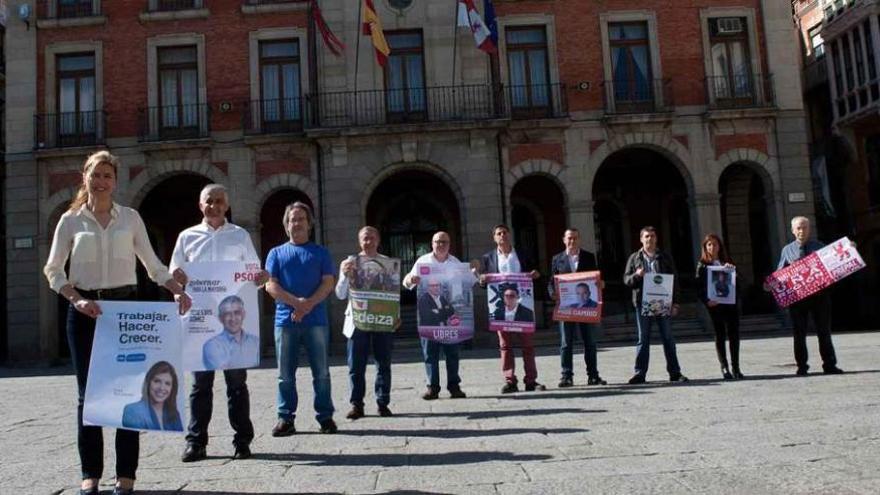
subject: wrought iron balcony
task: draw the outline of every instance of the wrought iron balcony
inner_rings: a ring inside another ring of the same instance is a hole
[[[775,101],[772,80],[772,75],[735,75],[706,77],[706,85],[708,104],[711,109],[736,109],[770,107],[775,106]]]
[[[603,90],[604,108],[606,114],[645,114],[670,112],[674,107],[671,79],[635,80],[617,79],[603,82]]]
[[[148,12],[172,12],[185,10],[200,9],[205,7],[206,0],[148,0]]]
[[[101,15],[99,3],[92,0],[39,0],[37,4],[37,19],[66,19],[97,16]]]
[[[34,150],[84,146],[93,146],[105,143],[106,115],[104,111],[90,111],[86,112],[69,112],[53,114],[38,114],[34,116]]]
[[[560,83],[532,85],[512,85],[504,87],[504,91],[506,108],[511,118],[519,120],[523,119],[558,118],[568,116],[566,89],[565,85]]]
[[[205,138],[210,136],[210,109],[208,104],[188,104],[140,108],[139,113],[139,122],[140,126],[139,141],[144,142],[166,141]]]
[[[305,98],[297,97],[298,98],[253,100],[245,103],[245,109],[243,115],[243,127],[245,134],[268,134],[301,132],[303,128],[305,106],[304,106]]]
[[[303,3],[309,0],[243,0],[244,5],[251,6],[267,5],[280,4]]]

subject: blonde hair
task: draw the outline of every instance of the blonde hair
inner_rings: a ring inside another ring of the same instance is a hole
[[[69,211],[73,211],[78,209],[88,201],[88,194],[85,177],[96,167],[100,164],[105,163],[111,166],[114,172],[114,176],[118,176],[118,171],[119,159],[108,151],[103,150],[91,154],[87,158],[83,167],[83,181],[78,190],[74,198],[69,205]]]

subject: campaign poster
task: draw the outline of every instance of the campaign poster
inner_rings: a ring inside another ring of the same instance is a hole
[[[656,317],[665,316],[669,316],[671,312],[673,298],[674,276],[670,274],[652,273],[645,273],[643,279],[641,312],[642,316]]]
[[[177,304],[168,302],[97,301],[103,313],[97,318],[83,411],[83,424],[147,431],[182,432],[187,421],[185,407],[186,391],[184,384],[182,366],[182,329]]]
[[[349,293],[353,321],[360,331],[393,332],[398,328],[400,320],[400,260],[395,258],[376,258],[360,255],[354,260],[356,264],[355,276],[350,280]]]
[[[597,271],[589,271],[566,274],[554,275],[554,282],[556,289],[557,303],[553,316],[554,321],[596,323],[601,322],[603,303],[601,284],[601,273]]]
[[[707,266],[707,291],[708,299],[719,304],[723,304],[736,305],[736,273],[735,268],[729,268],[722,266]]]
[[[192,299],[192,309],[183,317],[184,339],[183,346],[184,370],[189,371],[221,370],[258,367],[260,360],[259,314],[256,280],[261,270],[259,263],[239,261],[189,262],[184,268],[190,280],[185,288]]]
[[[504,274],[485,274],[487,293],[489,330],[522,333],[535,333],[535,320],[533,286],[533,279],[529,273],[506,273]]]
[[[831,244],[775,272],[766,278],[766,282],[780,307],[787,307],[820,291],[855,272],[865,267],[865,263],[849,239],[844,237]]]
[[[443,264],[417,264],[416,271],[421,279],[417,289],[417,307],[418,329],[420,337],[446,344],[461,342],[472,338],[474,333],[473,290],[475,279],[468,263],[445,263]]]

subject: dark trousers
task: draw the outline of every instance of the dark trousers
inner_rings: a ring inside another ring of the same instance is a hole
[[[363,407],[366,388],[365,374],[371,347],[376,366],[376,376],[374,389],[377,405],[388,406],[390,402],[391,378],[391,357],[393,346],[393,333],[387,332],[366,332],[356,329],[347,343],[347,363],[349,368],[350,388],[350,404]]]
[[[573,375],[573,350],[575,335],[579,334],[584,346],[584,361],[586,366],[587,376],[590,378],[598,378],[599,374],[597,364],[597,346],[596,342],[598,330],[598,325],[592,324],[572,322],[562,322],[560,325],[560,344],[561,374],[562,378],[572,379]]]
[[[71,304],[68,308],[67,327],[67,336],[78,387],[78,396],[77,419],[78,435],[77,440],[83,479],[101,478],[103,473],[103,441],[102,428],[98,426],[83,426],[83,406],[89,368],[92,345],[95,333],[95,320],[78,312]],[[139,457],[139,432],[117,428],[115,437],[116,457],[116,478],[135,478]]]
[[[717,357],[722,368],[728,369],[728,363],[725,346],[725,340],[729,340],[730,356],[730,364],[733,370],[739,370],[739,350],[740,346],[739,325],[739,315],[736,305],[719,305],[707,308],[712,321],[715,334],[715,342]]]
[[[223,370],[226,383],[227,406],[229,422],[235,433],[233,439],[233,445],[237,447],[248,446],[254,437],[254,429],[249,416],[249,393],[246,382],[248,372],[244,369]],[[189,397],[190,401],[191,416],[186,437],[186,443],[204,448],[208,443],[208,427],[211,419],[213,407],[213,386],[215,375],[215,371],[194,372],[194,383]]]
[[[795,360],[799,369],[808,369],[808,353],[806,339],[809,319],[812,318],[819,344],[820,353],[824,369],[835,368],[837,362],[831,335],[831,300],[828,294],[818,293],[794,304],[789,307],[790,314],[793,324],[794,350]]]
[[[439,356],[442,349],[445,356],[447,375],[447,390],[459,389],[461,380],[459,374],[460,352],[460,343],[444,344],[424,338],[420,338],[426,373],[426,380],[428,387],[439,392],[440,388]]]

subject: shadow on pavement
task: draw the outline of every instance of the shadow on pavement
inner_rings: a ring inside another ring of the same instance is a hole
[[[336,435],[402,437],[455,439],[477,437],[489,437],[511,435],[519,435],[532,433],[543,434],[563,434],[588,432],[588,429],[559,428],[502,428],[498,429],[381,429],[340,430]]]
[[[655,386],[650,385],[632,386],[622,386],[618,388],[606,386],[601,389],[569,388],[566,393],[561,391],[555,392],[542,392],[525,395],[520,394],[516,394],[493,396],[486,396],[480,398],[489,398],[494,397],[499,399],[516,400],[559,399],[572,398],[584,398],[610,396],[653,393],[649,389],[656,388]]]
[[[528,409],[506,410],[500,410],[473,412],[441,412],[419,413],[411,413],[395,414],[396,417],[412,418],[445,417],[464,417],[465,419],[472,420],[509,417],[518,417],[557,414],[576,413],[607,413],[606,409],[556,408],[554,409]]]
[[[487,451],[489,452],[455,452],[432,454],[329,454],[325,455],[289,453],[267,454],[254,454],[252,458],[276,461],[291,461],[316,466],[380,466],[391,467],[414,466],[444,466],[502,461],[507,462],[518,462],[550,460],[553,456],[533,454],[521,455],[508,452]],[[398,492],[402,493],[419,493],[417,492]]]

